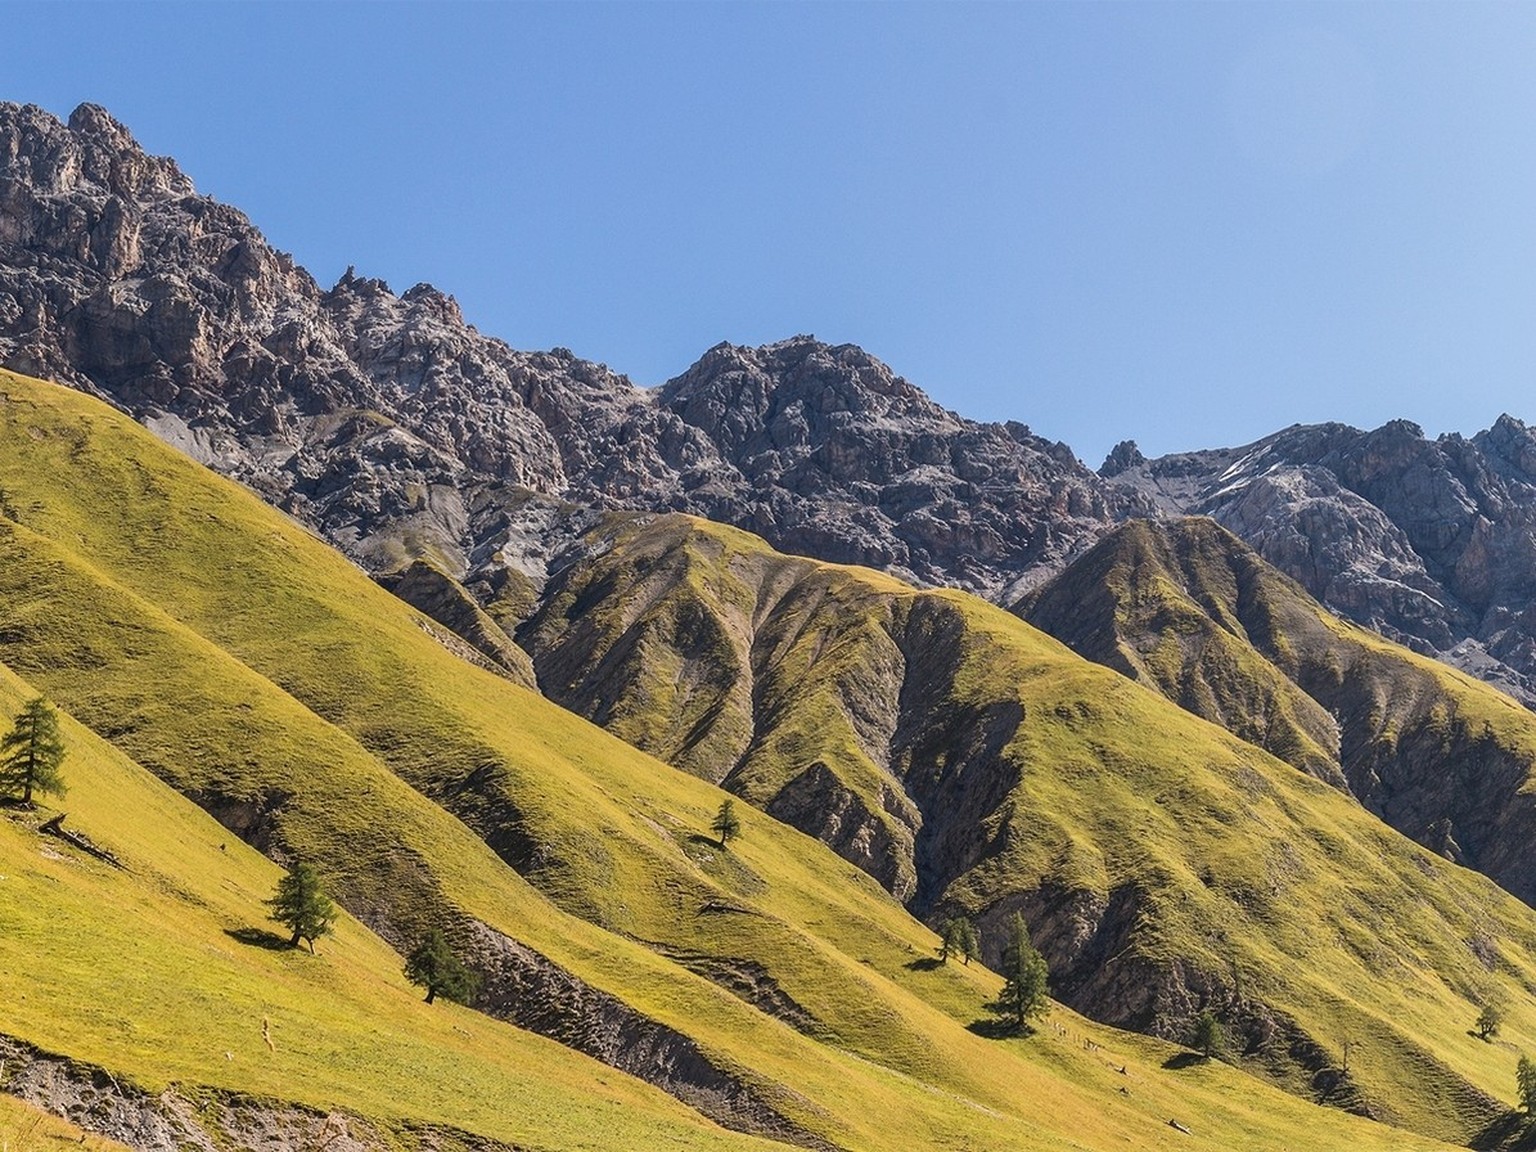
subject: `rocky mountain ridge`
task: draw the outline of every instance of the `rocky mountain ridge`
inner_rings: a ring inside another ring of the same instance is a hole
[[[1021,425],[980,425],[947,412],[862,350],[799,337],[756,350],[719,344],[677,379],[654,391],[567,352],[523,353],[466,325],[454,300],[424,284],[397,296],[381,281],[348,274],[328,291],[269,244],[241,213],[199,195],[172,161],[149,157],[103,109],[83,104],[65,125],[38,108],[0,104],[0,364],[75,385],[128,411],[167,440],[315,526],[373,571],[389,571],[420,554],[436,555],[458,576],[486,573],[502,561],[538,571],[517,549],[515,489],[584,506],[678,510],[739,524],[790,550],[878,566],[926,583],[957,582],[1000,597],[1035,568],[1057,566],[1114,520],[1119,500],[1062,446],[1037,438]]]
[[[1022,424],[977,424],[944,409],[861,349],[799,337],[756,349],[720,344],[664,387],[649,390],[563,349],[523,353],[465,323],[454,299],[425,284],[397,296],[381,281],[349,273],[328,290],[268,243],[241,212],[200,195],[173,161],[149,156],[103,108],[84,104],[64,123],[37,107],[0,103],[0,365],[68,383],[121,407],[165,439],[313,526],[373,573],[389,576],[423,557],[516,625],[527,616],[559,559],[606,510],[682,511],[742,527],[787,552],[876,567],[921,585],[954,585],[1011,605],[1129,517],[1211,514],[1338,613],[1488,680],[1528,703],[1536,701],[1536,504],[1536,438],[1509,416],[1479,435],[1429,441],[1402,421],[1368,433],[1338,425],[1291,428],[1250,446],[1147,460],[1127,441],[1096,474]]]
[[[1292,427],[1244,447],[1142,459],[1132,443],[1117,447],[1102,471],[1112,484],[1151,500],[1163,515],[1206,515],[1214,518],[1338,613],[1425,654],[1435,655],[1531,704],[1536,696],[1536,432],[1506,414],[1489,429],[1470,437],[1450,433],[1430,441],[1418,426],[1400,419],[1368,432],[1337,424]]]

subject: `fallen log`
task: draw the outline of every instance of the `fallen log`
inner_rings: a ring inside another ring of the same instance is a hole
[[[111,852],[98,846],[83,834],[63,828],[63,823],[67,815],[62,813],[41,825],[39,832],[58,838],[93,857],[102,861],[119,870],[126,870],[120,860]]]

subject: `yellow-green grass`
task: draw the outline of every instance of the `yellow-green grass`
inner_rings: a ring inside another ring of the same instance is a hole
[[[245,942],[230,934],[270,930],[263,904],[282,872],[116,750],[66,718],[68,827],[78,827],[122,858],[122,872],[36,830],[45,815],[11,810],[0,815],[0,999],[6,1006],[3,1030],[48,1050],[126,1073],[152,1092],[174,1083],[248,1092],[320,1107],[341,1107],[373,1118],[446,1124],[530,1146],[557,1148],[749,1148],[762,1143],[722,1131],[660,1091],[539,1037],[452,1004],[427,1005],[402,975],[399,956],[348,916],[319,945],[319,956]],[[8,671],[0,669],[0,702],[8,718],[33,691]]]
[[[1339,1066],[1350,1043],[1350,1072],[1376,1110],[1437,1133],[1466,1137],[1479,1109],[1463,1098],[1460,1080],[1507,1099],[1515,1049],[1532,1043],[1533,915],[1495,886],[1416,847],[1342,796],[1220,730],[1172,710],[1154,694],[1071,656],[1065,648],[1009,615],[960,593],[917,593],[877,574],[779,556],[743,533],[679,516],[606,527],[604,556],[553,604],[554,642],[585,627],[600,656],[645,622],[684,615],[668,596],[720,614],[743,649],[757,648],[755,698],[768,721],[745,758],[767,795],[814,759],[836,767],[850,790],[879,795],[860,775],[877,770],[856,743],[848,713],[848,680],[877,666],[917,604],[945,625],[931,659],[961,658],[946,704],[959,715],[1010,699],[1022,704],[1026,719],[1003,755],[1023,777],[993,831],[1007,847],[951,886],[950,898],[979,913],[1046,883],[1104,896],[1128,886],[1139,890],[1144,919],[1133,948],[1114,962],[1191,966],[1240,996],[1288,1014]],[[1486,997],[1506,1000],[1517,1017],[1499,1046],[1476,1041],[1467,1031]],[[1532,727],[1505,699],[1450,672],[1474,697],[1464,707],[1492,725]],[[642,685],[649,648],[638,651],[632,673]],[[1300,1091],[1309,1088],[1295,1068],[1278,1070]],[[1375,638],[1383,654],[1401,651]]]
[[[399,974],[398,957],[346,916],[315,956],[240,943],[227,932],[260,925],[259,903],[280,872],[120,754],[66,720],[71,821],[122,855],[129,871],[119,872],[35,831],[41,817],[13,812],[0,819],[0,874],[7,891],[0,945],[0,989],[8,1006],[6,1029],[38,1045],[123,1072],[144,1088],[213,1086],[326,1108],[341,1107],[375,1120],[444,1123],[536,1148],[748,1148],[767,1144],[718,1130],[656,1090],[556,1046],[450,1004],[427,1006]],[[1008,1113],[861,1061],[844,1060],[847,1081],[838,1103],[851,1112],[878,1106],[851,1147],[1114,1148],[1132,1140],[1145,1147],[1281,1147],[1310,1138],[1382,1149],[1440,1147],[1427,1140],[1303,1104],[1219,1064],[1164,1070],[1175,1048],[1097,1027],[1062,1009],[1031,1039],[991,1043],[909,1005],[943,1048],[978,1065],[980,1084],[1012,1104]],[[0,673],[0,702],[10,715],[31,690],[8,673]],[[1169,1117],[1196,1129],[1194,1143],[1170,1142]],[[978,984],[993,990],[997,980],[973,968]]]
[[[49,1114],[19,1099],[0,1095],[0,1152],[63,1152],[66,1148],[76,1152],[129,1152],[125,1145],[87,1133],[64,1120]]]
[[[40,818],[14,812],[0,820],[0,871],[6,891],[0,935],[0,989],[8,1006],[6,1029],[44,1048],[124,1072],[145,1088],[210,1086],[349,1110],[374,1119],[445,1123],[539,1148],[753,1147],[759,1142],[720,1131],[653,1089],[541,1040],[452,1005],[426,1006],[400,975],[398,957],[348,917],[314,956],[242,943],[227,933],[263,925],[261,902],[280,872],[115,750],[67,720],[70,823],[120,855],[129,870],[120,873],[36,832]],[[844,1085],[833,1101],[851,1115],[878,1104],[849,1146],[886,1147],[1107,1147],[1159,1137],[1165,1109],[1201,1130],[1200,1148],[1239,1138],[1277,1147],[1307,1131],[1362,1142],[1364,1147],[1431,1147],[1426,1142],[1301,1104],[1221,1066],[1173,1073],[1159,1067],[1175,1050],[1149,1041],[1117,1035],[1057,1010],[1065,1035],[1048,1026],[1034,1039],[999,1045],[973,1036],[939,1013],[887,991],[887,1010],[905,1010],[914,1026],[928,1027],[940,1058],[974,1064],[985,1104],[843,1056]],[[8,672],[0,672],[0,699],[10,715],[32,691]],[[962,974],[990,993],[997,980],[973,968]]]
[[[707,858],[690,836],[706,826],[721,793],[644,756],[539,699],[451,657],[424,631],[418,618],[321,545],[250,498],[193,467],[98,405],[60,389],[9,379],[0,474],[9,513],[48,535],[11,528],[3,571],[20,574],[4,601],[9,614],[34,613],[6,648],[47,689],[187,789],[291,786],[290,846],[319,854],[371,915],[373,865],[423,866],[413,915],[428,914],[434,895],[521,938],[580,975],[695,1037],[718,1059],[753,1081],[791,1117],[849,1147],[1095,1146],[1129,1132],[1152,1138],[1166,1123],[1133,1100],[1102,1097],[1099,1084],[1015,1056],[963,1029],[993,989],[979,970],[912,971],[934,939],[887,897],[820,846],[752,812],[731,863]],[[425,787],[458,778],[488,750],[506,769],[511,791],[541,837],[568,858],[549,888],[565,903],[637,937],[758,961],[854,1055],[805,1038],[630,942],[556,911],[455,822],[385,771],[381,758]],[[1269,1114],[1335,1134],[1346,1120],[1270,1094]],[[1233,1133],[1210,1097],[1172,1077],[1167,1091],[1190,1092],[1191,1109]],[[742,902],[758,915],[699,916],[700,898]],[[87,828],[131,858],[132,829]],[[62,1002],[37,1027],[66,1027]],[[116,514],[91,513],[90,498]]]

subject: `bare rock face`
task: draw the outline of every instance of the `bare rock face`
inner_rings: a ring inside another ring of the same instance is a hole
[[[394,572],[424,554],[472,587],[506,569],[536,580],[543,558],[512,528],[529,492],[588,507],[688,511],[748,527],[785,549],[882,567],[925,583],[956,583],[1000,598],[1037,568],[1058,568],[1107,526],[1122,495],[1107,489],[1061,445],[1047,444],[1019,425],[980,425],[949,414],[857,347],[831,348],[806,336],[756,350],[721,344],[658,392],[563,351],[520,353],[466,325],[453,299],[424,284],[397,296],[381,281],[348,274],[328,291],[268,243],[240,212],[200,195],[172,161],[148,156],[105,110],[85,104],[64,124],[39,108],[0,104],[0,364],[80,387],[130,412],[165,439],[313,525],[375,573]]]
[[[707,435],[731,469],[692,495],[686,510],[752,530],[783,551],[884,569],[920,584],[952,584],[1002,598],[1086,548],[1130,499],[1110,497],[1064,445],[1047,443],[1020,424],[982,425],[943,409],[867,353],[853,346],[829,347],[804,337],[757,349],[720,345],[660,391],[658,403]]]
[[[1536,618],[1529,609],[1536,592],[1536,433],[1506,414],[1490,429],[1468,438],[1451,433],[1429,441],[1415,424],[1397,420],[1368,433],[1342,425],[1296,426],[1243,448],[1183,454],[1136,463],[1127,458],[1104,473],[1112,483],[1149,499],[1164,513],[1211,515],[1334,610],[1420,652],[1438,656],[1530,703],[1536,703]]]
[[[1128,516],[1211,514],[1339,613],[1536,703],[1536,437],[1509,416],[1478,436],[1429,439],[1400,421],[1368,433],[1340,425],[1296,426],[1249,446],[1146,460],[1131,441],[1118,444],[1098,476],[1021,424],[976,424],[945,410],[862,350],[799,337],[757,349],[722,344],[654,391],[563,350],[523,353],[466,325],[453,298],[423,284],[397,296],[383,282],[349,273],[328,290],[267,243],[241,212],[200,195],[172,160],[148,156],[105,110],[85,104],[65,124],[36,107],[0,104],[0,365],[85,389],[131,413],[166,440],[308,522],[375,574],[396,573],[423,556],[472,592],[508,632],[532,611],[554,556],[603,510],[684,511],[747,528],[784,551],[874,566],[922,585],[955,585],[1010,604],[1039,586]]]

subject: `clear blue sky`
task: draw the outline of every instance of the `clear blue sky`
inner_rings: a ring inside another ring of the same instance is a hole
[[[979,419],[1015,418],[1068,443],[1093,467],[1116,439],[1133,436],[1150,453],[1246,441],[1294,421],[1416,419],[1431,432],[1484,428],[1503,410],[1536,422],[1536,4],[1352,4],[536,5],[7,5],[0,95],[66,114],[83,99],[103,103],[154,152],[176,156],[201,189],[236,205],[327,284],[349,264],[402,290],[424,279],[457,296],[472,322],[522,348],[564,345],[653,385],[681,371],[714,342],[764,343],[800,332],[863,345],[948,406]]]

